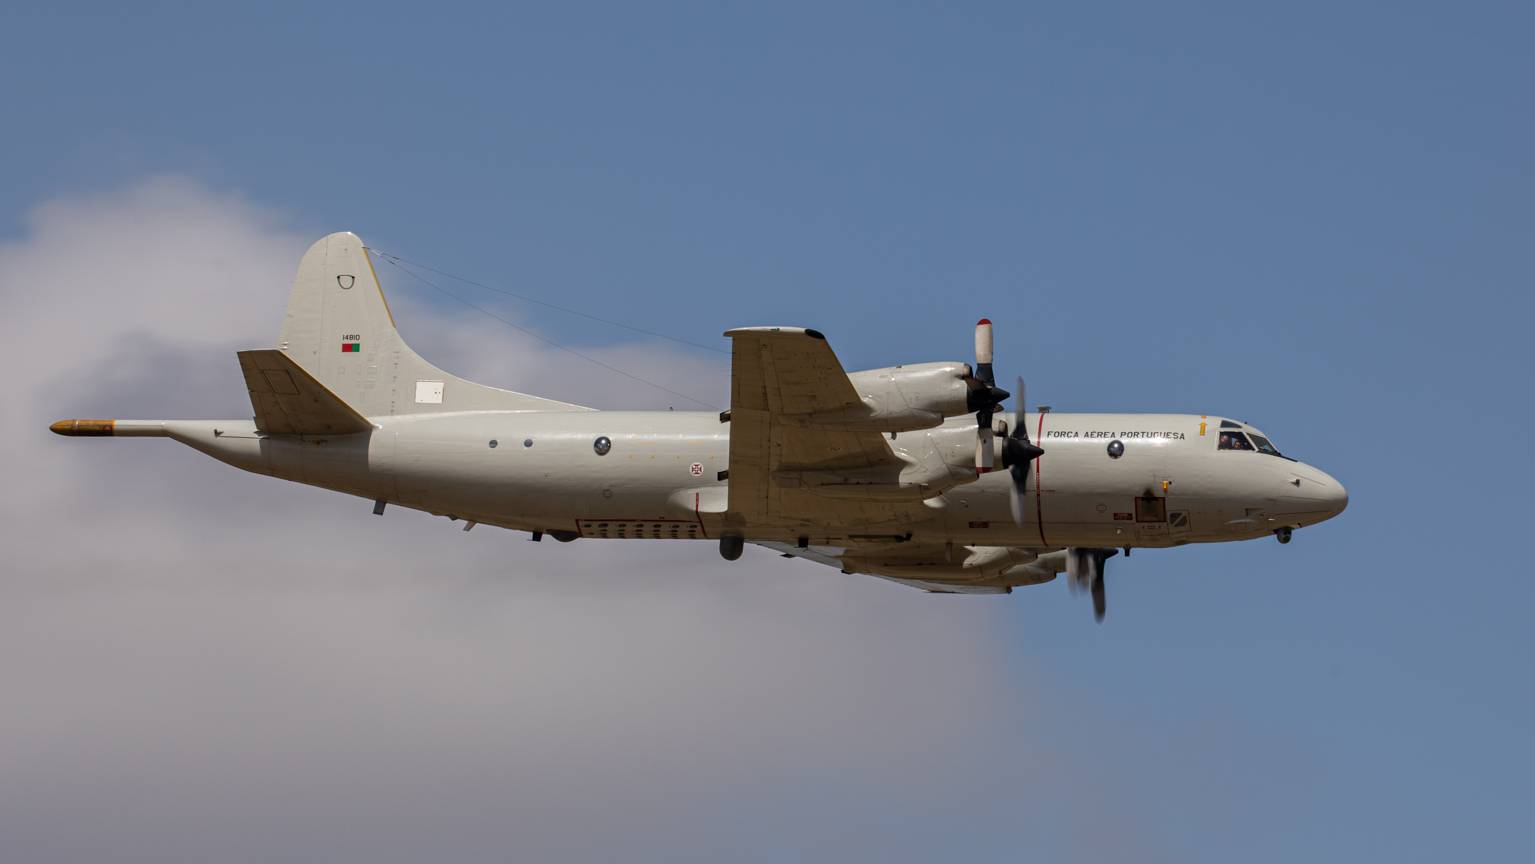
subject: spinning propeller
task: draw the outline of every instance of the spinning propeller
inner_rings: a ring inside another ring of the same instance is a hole
[[[994,466],[994,443],[993,414],[1003,401],[1012,395],[996,386],[993,368],[993,335],[991,322],[983,317],[976,325],[975,338],[976,368],[971,380],[970,406],[977,414],[976,469],[978,473],[990,472]],[[1001,448],[1002,466],[1009,470],[1012,479],[1010,502],[1014,522],[1022,528],[1024,512],[1024,495],[1030,463],[1042,454],[1043,450],[1030,441],[1024,416],[1026,403],[1024,380],[1017,378],[1016,422],[1010,431],[1006,432]]]
[[[989,319],[982,318],[976,326],[975,339],[976,366],[974,375],[965,382],[971,387],[967,407],[977,413],[976,473],[985,473],[994,469],[993,428],[993,412],[1011,395],[1006,391],[996,387],[992,363],[993,359],[993,342],[992,325]]]
[[[1067,550],[1066,568],[1070,587],[1075,593],[1085,588],[1091,593],[1096,621],[1102,622],[1106,612],[1106,600],[1104,584],[1104,562],[1109,558],[1119,553],[1117,549],[1073,548]]]
[[[991,322],[984,318],[977,323],[975,335],[976,364],[973,376],[967,380],[970,390],[967,408],[977,413],[976,471],[980,474],[994,470],[994,415],[1001,402],[1013,395],[995,385],[993,366],[993,335]],[[1024,381],[1019,376],[1016,386],[1016,421],[1011,430],[1003,429],[1004,438],[1000,449],[1002,466],[1010,472],[1010,507],[1015,524],[1023,528],[1026,503],[1024,498],[1030,465],[1045,452],[1030,440],[1025,419],[1026,393]],[[1066,550],[1066,568],[1070,587],[1075,591],[1085,589],[1091,594],[1096,620],[1102,621],[1107,610],[1103,576],[1105,560],[1118,552],[1114,549],[1082,548],[1072,547]]]

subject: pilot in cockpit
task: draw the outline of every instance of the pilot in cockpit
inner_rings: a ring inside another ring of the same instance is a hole
[[[1258,430],[1251,427],[1243,428],[1233,421],[1221,420],[1222,429],[1218,438],[1218,449],[1254,452],[1286,459],[1269,439]]]
[[[1222,450],[1241,450],[1250,451],[1255,449],[1242,432],[1227,432],[1223,431],[1220,435],[1218,448]]]

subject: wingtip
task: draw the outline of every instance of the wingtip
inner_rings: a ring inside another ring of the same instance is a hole
[[[792,336],[801,335],[824,341],[826,338],[824,334],[818,330],[807,328],[780,326],[751,326],[735,328],[725,331],[723,335],[728,338],[733,338],[745,336]]]

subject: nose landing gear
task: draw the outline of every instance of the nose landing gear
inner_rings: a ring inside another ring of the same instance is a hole
[[[727,534],[720,537],[719,546],[721,556],[728,561],[733,561],[740,558],[744,550],[744,537],[732,534]]]
[[[1274,532],[1279,543],[1282,544],[1288,544],[1292,538],[1292,529],[1289,527],[1283,527],[1278,529]]]

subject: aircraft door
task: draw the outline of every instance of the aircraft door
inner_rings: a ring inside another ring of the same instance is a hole
[[[1171,508],[1169,498],[1172,488],[1172,481],[1160,464],[1150,475],[1150,481],[1134,502],[1136,536],[1140,541],[1154,544],[1165,543],[1173,530],[1173,522],[1177,521],[1182,532],[1187,530],[1187,513],[1181,513],[1181,518],[1174,520],[1170,513]]]
[[[1168,532],[1167,498],[1155,494],[1155,490],[1147,490],[1147,494],[1143,494],[1135,499],[1134,508],[1136,531],[1138,538],[1144,541],[1154,541],[1166,536]]]

